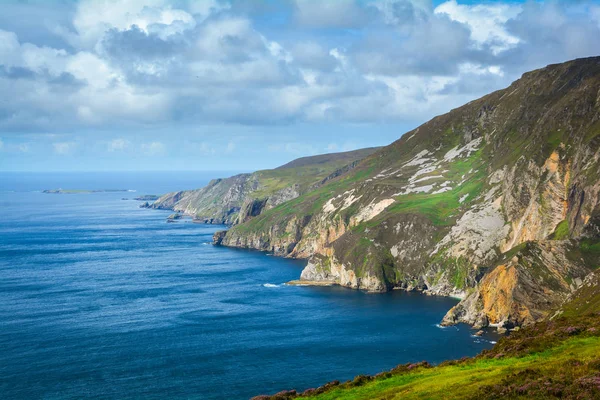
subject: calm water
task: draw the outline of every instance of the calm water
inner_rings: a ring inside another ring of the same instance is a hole
[[[475,354],[491,345],[493,337],[475,338],[466,326],[441,329],[435,326],[456,300],[396,292],[376,295],[339,288],[289,287],[281,284],[299,276],[304,262],[274,258],[263,253],[214,247],[210,243],[213,232],[224,227],[204,226],[187,222],[165,223],[168,212],[139,209],[138,202],[121,198],[204,185],[213,174],[63,174],[45,175],[4,173],[0,175],[0,204],[3,214],[0,226],[0,392],[3,398],[157,398],[240,399],[290,388],[307,389],[335,379],[346,380],[362,373],[373,374],[402,363],[425,360],[433,362]],[[43,194],[34,190],[55,188],[136,189],[136,193],[107,193],[63,195]]]

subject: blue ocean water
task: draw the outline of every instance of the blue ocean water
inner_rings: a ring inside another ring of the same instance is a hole
[[[168,212],[138,208],[139,202],[121,198],[203,186],[215,173],[22,174],[0,172],[0,205],[3,215],[0,225],[0,394],[7,399],[133,398],[240,399],[290,388],[301,390],[335,380],[348,380],[359,374],[373,374],[402,363],[426,360],[434,362],[474,355],[496,340],[494,336],[474,337],[467,326],[440,328],[435,326],[456,300],[395,291],[387,294],[372,294],[340,288],[294,287],[282,284],[298,277],[305,262],[275,258],[264,253],[211,246],[212,233],[225,227],[200,225],[189,222],[165,223]],[[41,189],[132,189],[131,193],[43,194]]]

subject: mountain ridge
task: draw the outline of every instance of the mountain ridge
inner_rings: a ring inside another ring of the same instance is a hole
[[[375,147],[344,152],[325,154],[300,158],[273,169],[240,174],[225,178],[213,179],[205,187],[198,189],[167,193],[145,207],[172,210],[193,217],[197,222],[232,225],[240,223],[282,203],[297,197],[301,194],[322,184],[335,175],[353,168],[356,162],[379,148]]]

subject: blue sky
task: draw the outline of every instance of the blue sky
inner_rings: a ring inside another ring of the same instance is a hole
[[[575,58],[600,55],[600,2],[592,1],[331,0],[220,0],[33,1],[3,2],[0,17],[0,170],[56,171],[73,170],[247,170],[274,167],[300,156],[389,144],[428,119],[509,84],[526,71]]]

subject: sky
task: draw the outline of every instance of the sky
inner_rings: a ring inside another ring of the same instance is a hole
[[[297,157],[389,144],[420,124],[476,98],[507,86],[526,71],[576,58],[600,55],[600,1],[351,0],[239,0],[9,1],[3,0],[0,9],[0,171],[236,170],[245,171],[275,167]]]

